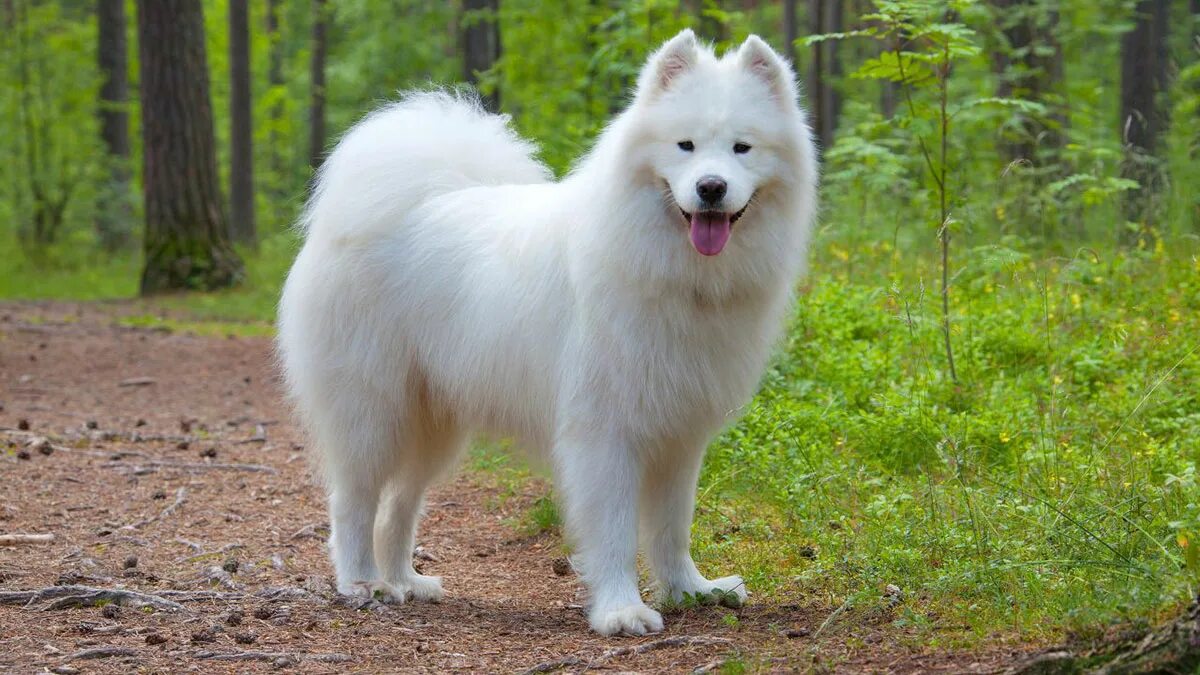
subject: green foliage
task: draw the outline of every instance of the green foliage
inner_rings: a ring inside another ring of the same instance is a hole
[[[25,249],[37,249],[58,241],[73,222],[91,222],[102,153],[94,109],[99,83],[93,57],[96,38],[95,20],[51,3],[18,2],[8,8],[5,30],[0,31],[0,76],[8,93],[0,99],[0,155],[6,159],[0,163],[0,221],[12,226],[4,234],[13,234]]]

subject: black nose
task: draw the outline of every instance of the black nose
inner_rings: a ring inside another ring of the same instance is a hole
[[[726,193],[727,189],[727,182],[718,176],[704,176],[698,181],[696,189],[699,197],[706,204],[714,204],[722,200]]]

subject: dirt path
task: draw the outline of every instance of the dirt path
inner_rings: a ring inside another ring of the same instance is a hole
[[[676,672],[747,665],[752,670],[830,670],[838,672],[993,672],[1016,652],[1000,650],[981,656],[912,652],[883,627],[862,626],[816,644],[808,636],[829,613],[797,598],[797,605],[753,603],[740,610],[700,609],[668,615],[665,634],[644,638],[602,638],[587,631],[578,579],[553,567],[561,545],[553,536],[523,537],[507,522],[528,506],[538,489],[504,500],[484,481],[466,474],[434,491],[420,535],[422,571],[443,576],[448,599],[439,605],[361,606],[333,594],[324,540],[327,529],[322,495],[307,473],[302,441],[281,403],[268,340],[201,337],[118,327],[113,322],[118,305],[0,304],[0,534],[53,534],[54,541],[0,547],[0,670],[82,672],[266,670],[283,667],[322,672],[365,670],[519,672],[542,665],[544,669]],[[132,590],[155,597],[96,598],[73,586]]]

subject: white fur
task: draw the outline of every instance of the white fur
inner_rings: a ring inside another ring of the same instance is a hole
[[[662,617],[640,598],[636,568],[638,534],[663,598],[724,590],[726,600],[746,597],[740,577],[705,580],[691,560],[688,543],[697,479],[705,446],[753,395],[802,268],[816,204],[817,171],[812,144],[789,66],[756,36],[720,59],[685,30],[649,59],[630,108],[615,119],[571,174],[557,183],[500,116],[486,115],[472,98],[448,93],[413,93],[367,117],[346,135],[322,168],[306,218],[307,238],[286,283],[280,307],[279,343],[288,383],[327,483],[332,526],[330,548],[342,593],[386,592],[394,601],[440,599],[440,579],[416,574],[410,561],[425,487],[454,463],[471,433],[510,437],[552,462],[582,576],[591,592],[590,625],[605,634],[661,631]],[[695,180],[711,173],[728,181],[725,211],[748,207],[721,254],[706,258],[693,249],[681,211],[698,209]],[[754,146],[746,155],[731,151],[738,141]],[[694,141],[694,152],[681,151],[680,140]]]

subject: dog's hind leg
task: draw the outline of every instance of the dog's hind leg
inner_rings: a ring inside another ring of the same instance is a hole
[[[407,421],[405,432],[401,438],[397,466],[387,487],[375,531],[375,548],[376,560],[381,573],[381,589],[386,593],[388,601],[402,603],[409,599],[436,602],[443,596],[440,577],[423,575],[416,572],[412,560],[417,524],[421,514],[425,491],[430,483],[441,475],[456,459],[465,445],[465,435],[454,426],[453,415],[437,413],[425,387],[420,387],[415,398],[416,405]]]
[[[444,451],[433,466],[405,466],[389,485],[386,498],[381,506],[380,520],[375,531],[375,550],[382,581],[381,587],[388,595],[386,601],[402,603],[409,599],[436,602],[442,599],[441,577],[422,575],[415,571],[413,564],[413,554],[417,524],[421,514],[425,491],[430,482],[440,473],[447,460],[458,455],[458,449],[462,444],[456,434],[454,439],[438,439],[441,447],[433,448],[427,445],[422,450]],[[429,457],[423,451],[422,459]]]
[[[350,595],[371,595],[370,584],[379,579],[373,548],[373,528],[382,488],[385,484],[394,459],[392,452],[395,440],[394,425],[387,415],[372,410],[359,399],[340,406],[335,402],[313,415],[317,448],[321,455],[327,490],[331,530],[329,547],[336,574],[338,593]]]
[[[329,546],[336,573],[338,592],[347,595],[370,595],[372,590],[368,585],[379,578],[374,556],[372,530],[379,501],[381,482],[378,472],[358,467],[339,467],[328,472],[331,531]]]

